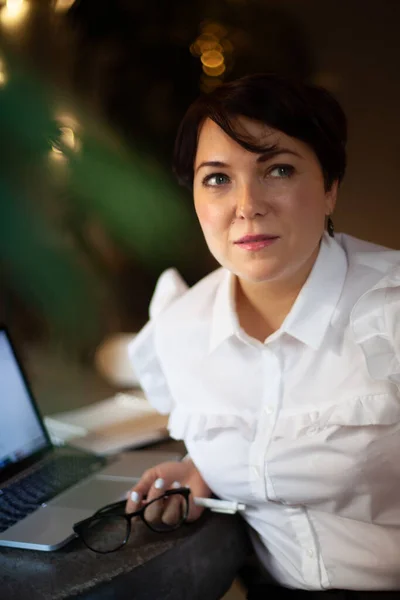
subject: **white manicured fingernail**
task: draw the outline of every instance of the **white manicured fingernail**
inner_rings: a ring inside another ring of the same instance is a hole
[[[132,502],[137,503],[139,500],[139,496],[138,492],[134,491],[132,491],[130,495],[130,498]]]
[[[182,487],[180,482],[176,481],[173,482],[171,487],[175,489],[181,488]]]
[[[157,489],[162,489],[164,486],[164,479],[160,478],[159,478],[155,481],[154,486]]]

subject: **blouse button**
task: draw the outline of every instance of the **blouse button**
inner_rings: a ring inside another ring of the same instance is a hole
[[[312,558],[314,556],[314,552],[313,549],[309,548],[307,552],[309,557]]]
[[[260,470],[257,466],[253,466],[252,469],[253,474],[258,477],[260,476]]]
[[[271,415],[273,411],[271,407],[270,406],[266,406],[264,409],[264,410],[267,415]]]

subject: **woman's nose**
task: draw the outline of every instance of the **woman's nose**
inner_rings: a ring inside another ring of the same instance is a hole
[[[256,217],[265,215],[267,211],[267,203],[260,190],[254,188],[256,187],[248,185],[238,190],[236,201],[236,218],[247,219],[252,219]]]

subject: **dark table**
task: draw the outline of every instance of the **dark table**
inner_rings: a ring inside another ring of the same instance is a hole
[[[52,553],[2,548],[0,552],[0,599],[5,600],[60,600],[68,598],[76,598],[88,600],[134,599],[147,600],[212,600],[220,598],[229,588],[238,570],[243,564],[249,552],[249,543],[241,517],[208,513],[197,522],[183,527],[171,534],[155,534],[142,525],[123,550],[107,555],[95,554],[85,548],[77,539],[63,549]]]
[[[92,553],[77,538],[58,552],[45,552],[0,548],[0,600],[63,600],[67,598],[78,598],[84,600],[212,600],[220,598],[229,588],[238,570],[244,563],[250,552],[250,545],[245,525],[239,515],[222,515],[206,511],[199,521],[184,526],[172,533],[160,534],[152,532],[143,524],[132,535],[127,545],[122,550],[106,555]],[[157,445],[168,450],[176,451],[179,447],[176,443]]]

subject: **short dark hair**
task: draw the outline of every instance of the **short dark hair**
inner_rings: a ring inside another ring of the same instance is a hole
[[[222,128],[229,136],[247,150],[257,153],[265,153],[271,150],[271,146],[264,146],[235,130],[234,119],[240,115],[263,123],[309,145],[316,155],[321,166],[326,190],[329,190],[335,181],[341,182],[345,174],[346,162],[347,123],[345,114],[337,100],[325,89],[314,85],[292,81],[273,74],[257,74],[243,77],[237,80],[222,85],[209,94],[201,96],[191,104],[179,127],[175,143],[173,167],[179,182],[191,190],[193,186],[194,166],[200,128],[203,122],[209,118]]]

